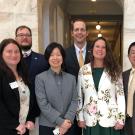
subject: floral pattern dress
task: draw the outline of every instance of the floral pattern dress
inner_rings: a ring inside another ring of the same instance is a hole
[[[86,129],[83,130],[83,135],[119,135],[121,131],[117,131],[113,128],[116,122],[118,121],[123,124],[124,124],[125,118],[125,102],[123,88],[122,79],[119,79],[118,82],[112,83],[110,80],[109,76],[105,71],[103,68],[96,68],[92,70],[90,64],[87,64],[81,68],[78,78],[78,88],[79,102],[77,114],[77,119],[81,121],[85,121],[86,123]],[[121,103],[121,108],[120,106]]]

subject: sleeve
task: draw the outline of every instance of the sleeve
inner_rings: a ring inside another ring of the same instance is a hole
[[[73,84],[72,90],[73,88],[72,92],[73,90],[72,100],[67,112],[66,113],[64,118],[68,119],[73,123],[76,113],[77,109],[77,105],[78,101],[77,98],[77,94],[76,81],[74,76],[72,83],[73,81],[72,85]]]
[[[9,92],[7,88],[7,83],[6,84],[4,80],[3,82],[3,77],[1,76],[5,76],[4,74],[2,75],[0,71],[0,127],[5,127],[11,129],[16,129],[16,128],[19,124],[19,120],[18,116],[20,115],[13,115],[18,113],[18,109],[17,105],[12,102],[12,98],[13,100],[14,101],[15,99],[15,98],[12,93]],[[15,104],[13,105],[11,106],[16,108],[11,109],[13,110],[14,110],[15,113],[11,112],[11,110],[9,107],[10,105],[11,104]],[[6,101],[8,100],[9,102]],[[7,82],[7,80],[5,81]],[[8,97],[7,95],[8,93]]]
[[[34,89],[33,89],[31,84],[29,84],[30,96],[30,102],[29,111],[27,119],[27,121],[30,121],[35,122],[35,118],[38,116],[39,116],[40,111],[38,106],[37,103]]]
[[[83,112],[83,99],[84,101],[83,96],[83,87],[82,83],[83,77],[83,73],[82,68],[81,68],[78,75],[78,82],[77,86],[78,96],[78,101],[77,114],[77,120],[82,121],[84,121]]]
[[[44,84],[45,86],[44,80],[39,77],[41,76],[36,76],[35,83],[35,89],[37,101],[40,109],[43,115],[52,123],[57,125],[61,125],[64,121],[64,120],[61,116],[60,112],[59,112],[53,108],[49,102],[48,103],[47,96],[45,91],[45,87]]]
[[[122,76],[120,76],[120,77],[116,83],[115,85],[116,89],[116,97],[117,101],[118,109],[117,121],[122,124],[126,123],[125,122],[125,99],[123,85]]]

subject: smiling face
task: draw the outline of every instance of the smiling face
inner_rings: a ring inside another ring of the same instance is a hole
[[[86,37],[87,39],[88,34],[86,30],[86,24],[82,21],[76,21],[75,23],[74,21],[73,27],[72,36],[74,39],[74,41],[76,45],[79,44],[84,44],[86,41]]]
[[[105,41],[104,41],[101,39],[100,39],[96,41],[93,48],[93,52],[94,60],[102,60],[103,61],[106,55],[106,46]]]
[[[60,69],[61,69],[61,66],[63,62],[63,58],[61,53],[59,49],[58,48],[54,48],[52,52],[51,53],[50,58],[49,56],[49,61],[50,67],[53,69],[57,69],[55,70]]]
[[[18,46],[12,43],[8,44],[4,49],[2,55],[4,61],[7,65],[9,67],[15,67],[16,69],[16,67],[19,62],[21,58],[20,50],[19,50]]]
[[[23,29],[18,29],[17,33],[16,34],[16,40],[19,44],[21,48],[25,51],[26,49],[26,51],[30,49],[32,46],[32,36],[30,32],[27,28],[21,28]]]
[[[129,55],[128,56],[133,68],[135,68],[135,46],[133,46],[130,48]]]

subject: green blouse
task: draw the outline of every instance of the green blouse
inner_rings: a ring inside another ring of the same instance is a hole
[[[96,90],[97,91],[98,91],[98,87],[101,76],[103,72],[104,68],[93,68],[92,71],[93,78]]]

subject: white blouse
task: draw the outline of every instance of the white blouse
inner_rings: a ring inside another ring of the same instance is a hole
[[[19,93],[20,99],[20,109],[19,118],[19,122],[22,124],[24,124],[26,121],[29,110],[30,98],[30,92],[28,86],[26,85],[25,84],[22,80],[19,80],[18,82],[17,80]]]

